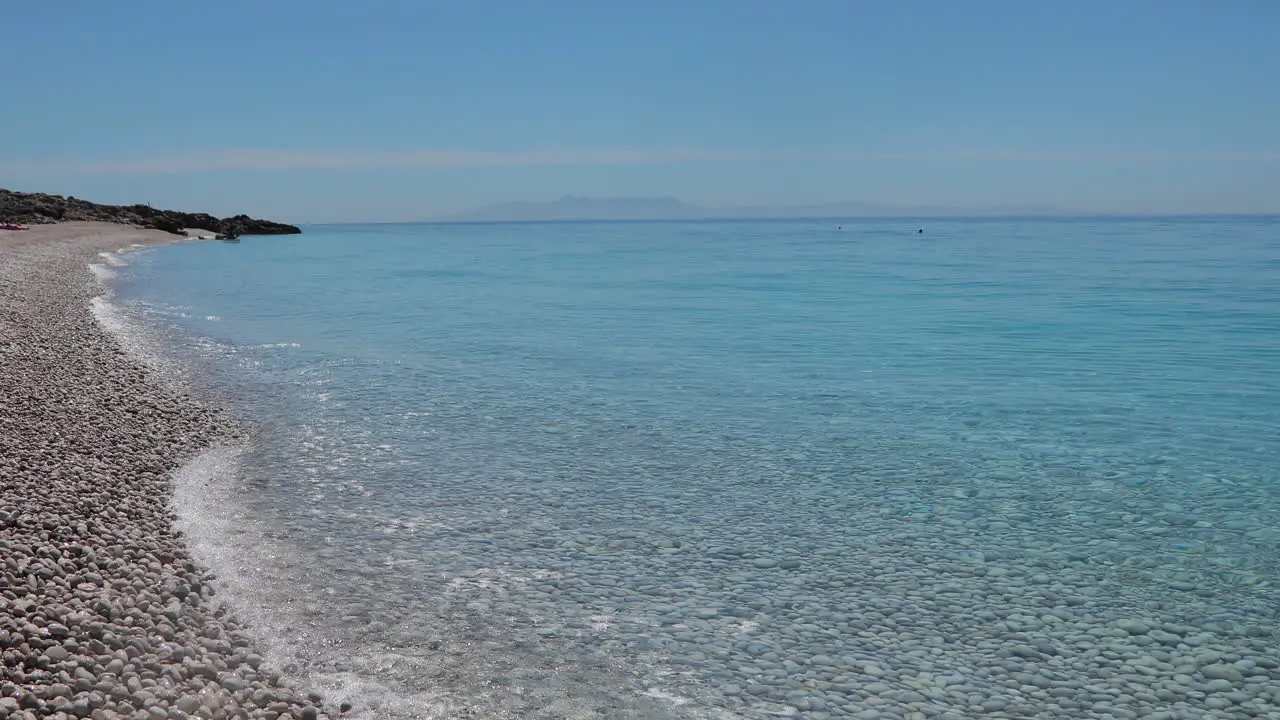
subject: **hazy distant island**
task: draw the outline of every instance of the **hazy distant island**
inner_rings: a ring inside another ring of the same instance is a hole
[[[756,219],[888,217],[1062,216],[1084,214],[1079,210],[1050,206],[1024,206],[958,207],[892,204],[855,201],[805,205],[706,207],[685,202],[670,196],[657,197],[599,198],[565,196],[549,202],[510,202],[490,205],[464,212],[433,217],[431,222],[510,222],[596,220]]]
[[[16,192],[0,188],[0,223],[10,223],[35,225],[71,221],[100,221],[160,230],[179,235],[186,235],[186,229],[200,229],[215,233],[220,237],[234,238],[244,235],[267,235],[300,234],[301,230],[296,226],[239,215],[220,219],[209,214],[157,209],[145,204],[121,206],[99,204],[76,198],[53,194]]]

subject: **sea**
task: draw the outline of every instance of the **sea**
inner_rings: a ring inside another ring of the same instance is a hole
[[[104,254],[98,316],[163,377],[227,409],[244,436],[195,459],[175,477],[175,510],[197,557],[218,575],[219,596],[253,627],[273,667],[356,718],[779,718],[1218,717],[1280,709],[1280,463],[1280,217],[1015,218],[331,225],[305,227],[302,235],[184,243]]]

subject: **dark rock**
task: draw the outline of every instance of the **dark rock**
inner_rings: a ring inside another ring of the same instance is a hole
[[[0,188],[0,223],[13,223],[33,225],[70,221],[99,221],[131,225],[183,235],[185,228],[198,228],[213,231],[221,238],[234,239],[244,235],[265,235],[298,234],[302,231],[296,226],[241,215],[220,219],[205,213],[193,213],[157,209],[145,204],[122,206],[105,205],[53,194],[14,192]]]

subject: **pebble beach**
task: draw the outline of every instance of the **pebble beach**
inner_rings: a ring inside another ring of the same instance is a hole
[[[319,700],[296,689],[265,666],[244,627],[213,597],[209,574],[194,562],[174,524],[170,474],[200,451],[234,436],[234,428],[217,410],[161,383],[97,323],[90,302],[103,291],[87,267],[100,254],[133,245],[173,242],[173,235],[103,223],[81,222],[39,226],[24,232],[0,232],[0,659],[0,719],[17,720],[40,718],[258,718],[282,720],[322,717]]]

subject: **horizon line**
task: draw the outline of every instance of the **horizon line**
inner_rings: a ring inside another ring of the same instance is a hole
[[[461,219],[431,218],[411,220],[357,220],[298,222],[303,226],[383,225],[429,224],[439,225],[614,223],[721,222],[734,221],[829,221],[842,220],[851,222],[905,220],[1046,220],[1132,219],[1136,220],[1176,218],[1188,219],[1201,218],[1280,218],[1279,210],[1266,212],[1145,212],[1123,211],[1082,211],[1058,214],[1035,213],[1021,214],[953,214],[919,215],[903,214],[832,216],[758,216],[752,217],[730,216],[628,218],[593,218]]]

